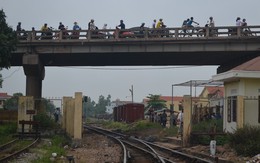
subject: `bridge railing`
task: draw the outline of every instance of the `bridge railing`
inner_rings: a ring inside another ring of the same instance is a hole
[[[115,29],[90,30],[51,30],[43,32],[41,31],[25,31],[17,32],[17,36],[20,41],[28,41],[32,42],[36,41],[53,40],[59,41],[72,40],[72,41],[79,40],[81,41],[86,40],[88,41],[93,40],[113,40],[136,39],[142,39],[146,40],[151,39],[183,39],[181,40],[190,39],[206,39],[215,38],[213,39],[222,38],[232,38],[255,37],[260,37],[260,26],[249,26],[245,27],[227,26],[223,26],[221,27],[216,27],[212,28],[208,27],[197,27],[189,28],[185,27],[179,28],[164,28],[160,29],[142,28],[137,27],[123,30]]]

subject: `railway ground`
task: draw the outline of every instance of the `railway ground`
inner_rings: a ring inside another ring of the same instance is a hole
[[[52,146],[51,139],[42,139],[41,143],[27,152],[22,154],[17,158],[13,160],[9,161],[9,163],[28,163],[26,162],[38,163],[39,158],[47,156],[44,162],[48,162],[67,163],[69,159],[73,157],[76,163],[86,162],[97,163],[110,163],[114,162],[115,163],[120,162],[121,151],[118,145],[117,145],[107,137],[99,135],[86,131],[83,135],[83,139],[77,143],[67,144],[60,144],[59,148],[52,148],[51,151],[46,151],[46,146]],[[194,154],[200,156],[202,155],[209,156],[209,146],[203,146],[199,145],[188,148],[181,148],[180,143],[180,138],[176,138],[175,136],[168,137],[165,133],[163,129],[150,128],[145,130],[139,131],[135,131],[131,134],[144,139],[154,139],[156,143],[169,148],[182,150],[190,154]],[[248,158],[237,156],[233,150],[227,146],[217,146],[217,151],[216,155],[220,158],[220,162],[226,162],[243,163],[249,160],[252,160],[252,158]],[[56,153],[55,152],[59,154],[55,157],[52,156],[52,153]],[[61,148],[65,150],[65,152],[60,152]]]

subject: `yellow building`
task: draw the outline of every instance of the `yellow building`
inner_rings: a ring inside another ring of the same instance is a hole
[[[224,130],[228,132],[232,132],[238,128],[242,127],[247,124],[252,125],[260,125],[260,83],[260,57],[251,60],[241,65],[236,67],[229,71],[213,76],[213,81],[223,81],[225,89],[224,116],[223,125]]]

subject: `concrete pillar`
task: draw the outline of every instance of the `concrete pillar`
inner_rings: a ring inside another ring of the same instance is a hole
[[[23,64],[24,72],[26,76],[26,96],[32,96],[36,99],[40,99],[42,96],[42,80],[44,79],[45,75],[45,70],[44,66],[41,62],[38,54],[25,54],[23,57]]]
[[[74,139],[82,139],[82,110],[83,106],[82,101],[82,92],[76,92],[75,95],[75,104],[74,121]]]
[[[72,97],[68,102],[66,114],[66,132],[72,137],[73,137],[74,129],[74,111],[75,101]]]
[[[68,101],[73,99],[71,98],[73,97],[63,97],[62,103],[63,101],[62,107],[63,105],[63,111],[62,116],[63,114],[61,122],[62,129],[66,130],[67,126],[67,120],[66,122],[69,107],[68,106]]]
[[[242,96],[237,96],[237,128],[243,128],[244,126],[244,97]]]
[[[22,127],[21,123],[20,125],[19,122],[19,121],[23,120],[28,121],[31,119],[32,121],[32,115],[26,114],[26,110],[34,110],[34,98],[31,96],[21,96],[20,98],[19,96],[18,103],[18,122],[17,120],[18,124],[18,131],[21,131]],[[25,131],[29,130],[29,125],[25,125]]]
[[[184,100],[183,107],[184,112],[183,113],[183,145],[184,147],[188,147],[190,144],[189,145],[190,139],[191,128],[192,114],[192,103],[191,96],[189,95],[185,95],[183,99]]]

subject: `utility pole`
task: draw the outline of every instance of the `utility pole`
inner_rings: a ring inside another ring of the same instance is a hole
[[[133,99],[133,86],[132,84],[131,89],[128,90],[131,92],[132,102],[132,104],[134,100]]]

